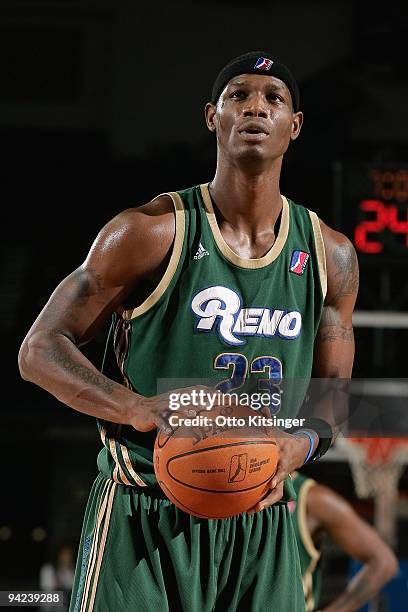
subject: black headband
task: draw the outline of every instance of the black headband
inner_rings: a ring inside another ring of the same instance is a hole
[[[293,108],[295,112],[299,110],[299,89],[295,79],[289,69],[283,64],[270,59],[272,57],[270,53],[263,51],[254,51],[237,57],[232,60],[221,70],[216,79],[212,88],[211,103],[216,104],[220,95],[227,84],[233,78],[241,74],[258,74],[276,77],[285,83],[291,95],[292,99]]]

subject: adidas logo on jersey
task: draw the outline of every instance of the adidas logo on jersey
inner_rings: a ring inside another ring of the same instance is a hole
[[[259,336],[268,338],[277,337],[287,340],[294,340],[300,335],[302,328],[302,314],[296,310],[290,311],[274,308],[248,307],[242,308],[242,299],[235,291],[223,286],[212,286],[198,292],[191,301],[191,309],[198,319],[196,326],[197,332],[216,332],[225,343],[232,345],[246,345],[246,341],[238,336]]]
[[[204,257],[209,255],[209,253],[203,246],[201,242],[199,243],[199,247],[194,257],[195,260],[198,260]]]

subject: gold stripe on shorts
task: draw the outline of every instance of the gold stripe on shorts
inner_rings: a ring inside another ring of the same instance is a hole
[[[114,470],[113,476],[114,480],[120,484],[125,484],[131,486],[131,483],[124,473],[123,469],[120,465],[117,455],[116,448],[116,443],[115,439],[111,438],[109,440],[109,446],[111,454],[115,462],[116,466]]]
[[[86,605],[95,559],[98,546],[99,535],[100,529],[105,517],[108,498],[111,490],[114,485],[113,481],[107,480],[104,485],[103,491],[101,497],[97,518],[94,529],[92,544],[89,556],[84,589],[81,602],[80,612],[86,612]]]
[[[133,486],[137,485],[143,487],[147,486],[141,477],[134,468],[127,447],[115,439],[115,437],[109,438],[105,427],[100,427],[100,433],[101,439],[105,447],[108,448],[115,462],[115,465],[112,476],[113,480],[119,484],[125,484],[129,486]],[[120,458],[127,469],[129,475],[134,481],[133,483],[129,480],[123,467],[121,466],[118,454],[119,452],[121,456]],[[119,424],[116,429],[116,433],[120,433],[121,426]],[[117,441],[118,447],[115,445]]]
[[[131,476],[139,486],[147,486],[140,476],[135,470],[131,461],[127,447],[121,444],[120,443],[120,448],[124,462],[128,471]]]
[[[104,524],[103,526],[99,548],[96,558],[96,562],[95,573],[93,579],[92,591],[91,594],[87,612],[92,612],[94,604],[100,571],[105,548],[108,531],[109,530],[110,520],[114,497],[117,485],[114,482],[109,493]]]

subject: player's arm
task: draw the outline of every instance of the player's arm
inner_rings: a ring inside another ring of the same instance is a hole
[[[348,418],[348,395],[347,380],[351,377],[354,358],[354,336],[352,324],[352,316],[357,296],[359,281],[359,272],[356,252],[351,242],[342,234],[333,230],[321,222],[322,231],[326,254],[327,278],[327,292],[320,323],[314,346],[313,377],[321,379],[320,389],[311,388],[312,398],[314,402],[313,409],[317,412],[316,416],[323,418],[329,422],[336,436],[339,427]],[[317,400],[313,396],[314,390],[318,396]],[[320,406],[316,403],[320,395]]]
[[[327,278],[327,291],[321,319],[314,347],[314,361],[313,370],[315,376],[338,378],[351,378],[354,357],[354,337],[352,323],[352,316],[357,296],[359,283],[359,271],[357,258],[355,250],[348,238],[321,222],[322,231],[326,254]]]
[[[160,269],[172,247],[175,231],[173,205],[168,197],[163,197],[138,209],[130,209],[118,215],[101,230],[83,264],[60,283],[30,329],[20,348],[19,365],[21,376],[47,390],[63,403],[80,412],[113,422],[132,425],[142,430],[153,427],[155,405],[151,402],[101,374],[81,352],[79,347],[91,339],[113,313],[136,288],[141,279],[148,278]]]
[[[375,596],[380,590],[398,572],[398,565],[396,557],[389,547],[378,535],[372,527],[358,516],[346,500],[330,489],[320,485],[311,487],[307,497],[307,512],[317,523],[319,531],[326,532],[346,554],[362,563],[363,567],[347,586],[345,590],[338,598],[325,608],[324,612],[350,612],[358,609]]]

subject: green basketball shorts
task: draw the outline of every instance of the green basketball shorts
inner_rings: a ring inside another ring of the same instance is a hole
[[[256,612],[303,612],[305,608],[297,546],[289,512],[285,503],[280,503],[253,515],[244,514],[228,519],[203,519],[190,516],[177,508],[157,488],[143,489],[118,484],[99,473],[92,488],[85,516],[70,607],[70,612],[231,612],[235,611]]]

